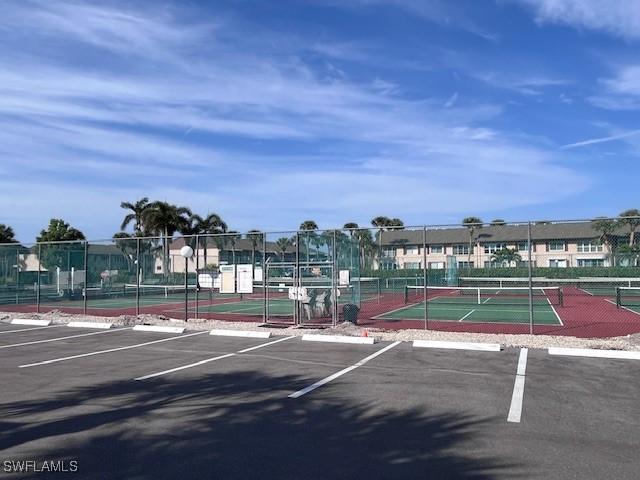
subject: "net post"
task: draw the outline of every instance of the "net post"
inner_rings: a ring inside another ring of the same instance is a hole
[[[534,334],[534,322],[533,299],[533,291],[532,262],[532,241],[531,226],[531,222],[528,222],[527,234],[528,248],[528,277],[529,299],[529,326],[530,334]]]
[[[481,293],[481,289],[479,286],[477,289],[477,304],[480,305],[481,305],[482,301]]]
[[[136,240],[136,316],[140,316],[140,275],[142,271],[140,261],[140,240],[139,236]]]
[[[622,291],[620,287],[616,287],[616,306],[619,310],[621,308],[622,304],[622,297],[621,293]]]
[[[88,295],[87,296],[88,287],[88,241],[84,241],[84,257],[83,259],[84,263],[85,279],[84,284],[83,307],[83,314],[86,315],[87,313],[87,307]],[[71,285],[72,290],[74,285]]]
[[[424,288],[423,292],[424,310],[424,329],[428,331],[428,289],[427,291],[428,283],[427,256],[426,249],[427,249],[426,232],[426,226],[423,226],[423,240],[422,244],[423,258],[423,263],[422,267],[423,271],[423,280]],[[405,293],[408,294],[408,292]]]
[[[38,313],[40,312],[40,308],[41,298],[40,299],[41,291],[41,260],[42,256],[41,247],[42,247],[40,243],[38,243],[38,276],[37,281],[36,304],[36,312]]]

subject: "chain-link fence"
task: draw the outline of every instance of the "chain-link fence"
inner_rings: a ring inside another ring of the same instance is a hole
[[[461,225],[307,231],[233,233],[176,237],[127,237],[101,241],[47,242],[32,244],[0,244],[0,310],[19,312],[60,312],[111,316],[149,314],[180,318],[201,318],[274,324],[330,326],[345,320],[376,328],[411,328],[479,332],[566,334],[584,336],[613,336],[640,331],[640,250],[635,223],[624,219],[600,219],[589,221],[494,223],[471,222]]]

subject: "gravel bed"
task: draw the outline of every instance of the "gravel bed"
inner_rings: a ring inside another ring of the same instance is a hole
[[[418,329],[388,330],[361,327],[346,322],[338,325],[334,328],[319,329],[294,327],[278,328],[263,327],[260,322],[236,322],[201,319],[191,319],[187,322],[156,315],[105,317],[63,313],[56,310],[38,314],[0,312],[0,322],[7,322],[14,318],[23,318],[51,320],[54,324],[64,324],[72,321],[109,322],[122,326],[131,326],[139,324],[149,324],[163,326],[182,326],[189,330],[229,329],[238,330],[252,330],[269,328],[273,335],[295,335],[300,336],[307,333],[314,333],[332,335],[367,336],[383,341],[398,341],[431,340],[493,343],[499,343],[507,347],[545,348],[556,347],[586,348],[640,351],[640,334],[629,335],[620,337],[586,339],[567,336],[496,334],[466,333],[416,330]]]

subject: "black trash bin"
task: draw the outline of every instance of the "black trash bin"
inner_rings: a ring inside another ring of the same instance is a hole
[[[343,308],[343,316],[344,320],[352,323],[357,325],[357,319],[359,311],[360,310],[358,306],[354,304],[345,304]]]

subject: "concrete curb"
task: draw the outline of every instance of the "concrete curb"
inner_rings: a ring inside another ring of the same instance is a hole
[[[166,333],[175,333],[179,334],[184,333],[185,329],[184,327],[169,327],[165,326],[145,325],[135,325],[132,330],[135,331],[149,332]]]
[[[413,340],[413,347],[422,348],[449,349],[480,351],[487,351],[498,352],[502,350],[502,346],[499,344],[465,342],[440,341],[419,340]]]
[[[257,331],[235,330],[214,329],[210,331],[210,335],[217,336],[239,337],[250,338],[256,338],[267,339],[271,337],[271,332],[267,331]]]
[[[568,356],[599,358],[640,360],[640,352],[626,351],[576,348],[550,347],[548,350],[549,355]]]
[[[11,324],[16,325],[20,325],[41,326],[49,326],[53,323],[51,322],[53,321],[49,320],[25,319],[12,319]]]
[[[322,342],[337,343],[358,344],[362,344],[371,345],[375,343],[375,339],[372,337],[357,337],[338,335],[306,334],[302,336],[302,341],[311,341]]]
[[[74,321],[67,324],[68,327],[77,328],[83,328],[104,329],[109,329],[113,327],[113,323],[99,322],[92,322]]]

